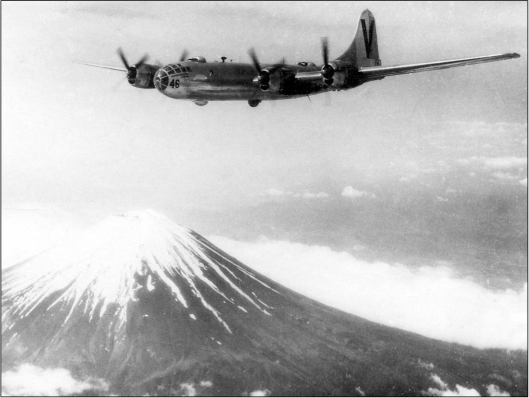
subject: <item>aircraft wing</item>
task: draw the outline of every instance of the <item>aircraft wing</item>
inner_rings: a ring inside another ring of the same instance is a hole
[[[504,54],[485,56],[461,59],[414,64],[395,66],[387,66],[361,67],[358,71],[359,74],[365,77],[369,80],[375,80],[380,79],[386,76],[390,76],[436,70],[445,69],[455,67],[475,64],[517,58],[521,56],[516,53],[508,53]]]
[[[90,66],[102,68],[107,69],[120,71],[125,72],[127,72],[127,69],[123,67],[119,67],[103,65],[97,64],[80,62],[74,61],[74,63]]]

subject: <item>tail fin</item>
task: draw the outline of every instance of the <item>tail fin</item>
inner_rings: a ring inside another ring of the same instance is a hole
[[[380,66],[381,64],[379,57],[376,28],[375,19],[372,13],[367,8],[361,15],[353,42],[344,54],[337,58],[337,60],[354,62],[356,67],[358,68],[366,66]]]

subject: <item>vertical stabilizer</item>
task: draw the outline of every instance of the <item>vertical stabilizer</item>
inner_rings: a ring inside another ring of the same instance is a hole
[[[381,61],[379,57],[378,47],[375,18],[367,8],[361,15],[353,42],[344,54],[337,58],[337,60],[346,61],[352,61],[358,69],[359,68],[365,66],[381,66]]]

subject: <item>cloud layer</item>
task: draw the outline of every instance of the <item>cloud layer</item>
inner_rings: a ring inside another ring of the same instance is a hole
[[[86,380],[82,381],[74,379],[69,371],[61,368],[49,369],[44,369],[28,364],[24,364],[15,370],[9,371],[2,373],[2,395],[7,396],[51,396],[79,394],[88,390],[108,390],[108,385],[100,380]]]
[[[355,190],[352,186],[348,186],[343,189],[342,194],[343,197],[354,199],[363,197],[376,198],[376,196],[375,195],[365,191]]]
[[[481,396],[477,390],[470,388],[466,388],[460,385],[456,385],[455,390],[450,390],[446,383],[442,381],[442,380],[438,375],[434,374],[430,377],[439,388],[428,388],[428,395],[435,396]]]
[[[274,199],[298,198],[309,199],[323,199],[328,198],[331,196],[324,192],[313,193],[305,189],[303,192],[281,191],[283,190],[272,188],[267,190],[263,196]]]
[[[274,241],[263,238],[255,242],[241,242],[213,236],[211,240],[221,248],[257,271],[298,292],[326,304],[373,321],[411,331],[433,338],[485,348],[527,349],[527,283],[524,290],[517,292],[509,289],[502,291],[489,290],[470,280],[458,278],[452,269],[445,266],[434,267],[424,266],[414,270],[404,265],[362,261],[345,252],[336,252],[327,247],[306,245],[284,241]]]

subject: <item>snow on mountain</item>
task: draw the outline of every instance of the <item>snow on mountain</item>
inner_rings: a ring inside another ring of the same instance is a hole
[[[3,288],[5,299],[16,297],[17,311],[13,314],[24,317],[31,313],[44,299],[55,293],[61,292],[50,308],[60,305],[62,309],[69,308],[65,324],[84,297],[83,311],[92,319],[97,307],[100,318],[111,303],[118,305],[119,329],[126,324],[126,305],[129,300],[136,301],[142,290],[153,291],[160,284],[170,289],[174,300],[185,309],[189,309],[189,302],[184,298],[181,288],[189,289],[205,308],[231,333],[230,329],[214,306],[208,303],[200,290],[211,289],[224,300],[245,311],[244,306],[251,306],[268,315],[267,306],[256,297],[251,297],[236,285],[242,280],[224,265],[215,263],[204,252],[204,244],[191,231],[172,222],[164,216],[151,211],[143,211],[109,218],[67,244],[50,250],[9,273],[4,282]],[[246,269],[232,263],[234,269],[271,289]],[[220,280],[229,286],[228,292],[235,297],[227,297],[215,282]],[[173,280],[177,276],[185,281],[185,287],[179,287]]]
[[[492,391],[527,394],[527,375],[526,352],[476,349],[429,339],[415,334],[383,326],[325,306],[300,295],[253,271],[197,234],[152,211],[141,211],[112,217],[83,234],[24,262],[4,270],[2,280],[2,355],[5,380],[21,380],[20,373],[36,375],[60,374],[70,387],[54,384],[52,391],[87,394],[148,395],[400,395],[423,395],[430,391],[474,390],[482,394]],[[28,379],[28,385],[3,386],[3,392],[24,391],[37,381]],[[445,383],[441,390],[434,375]]]

